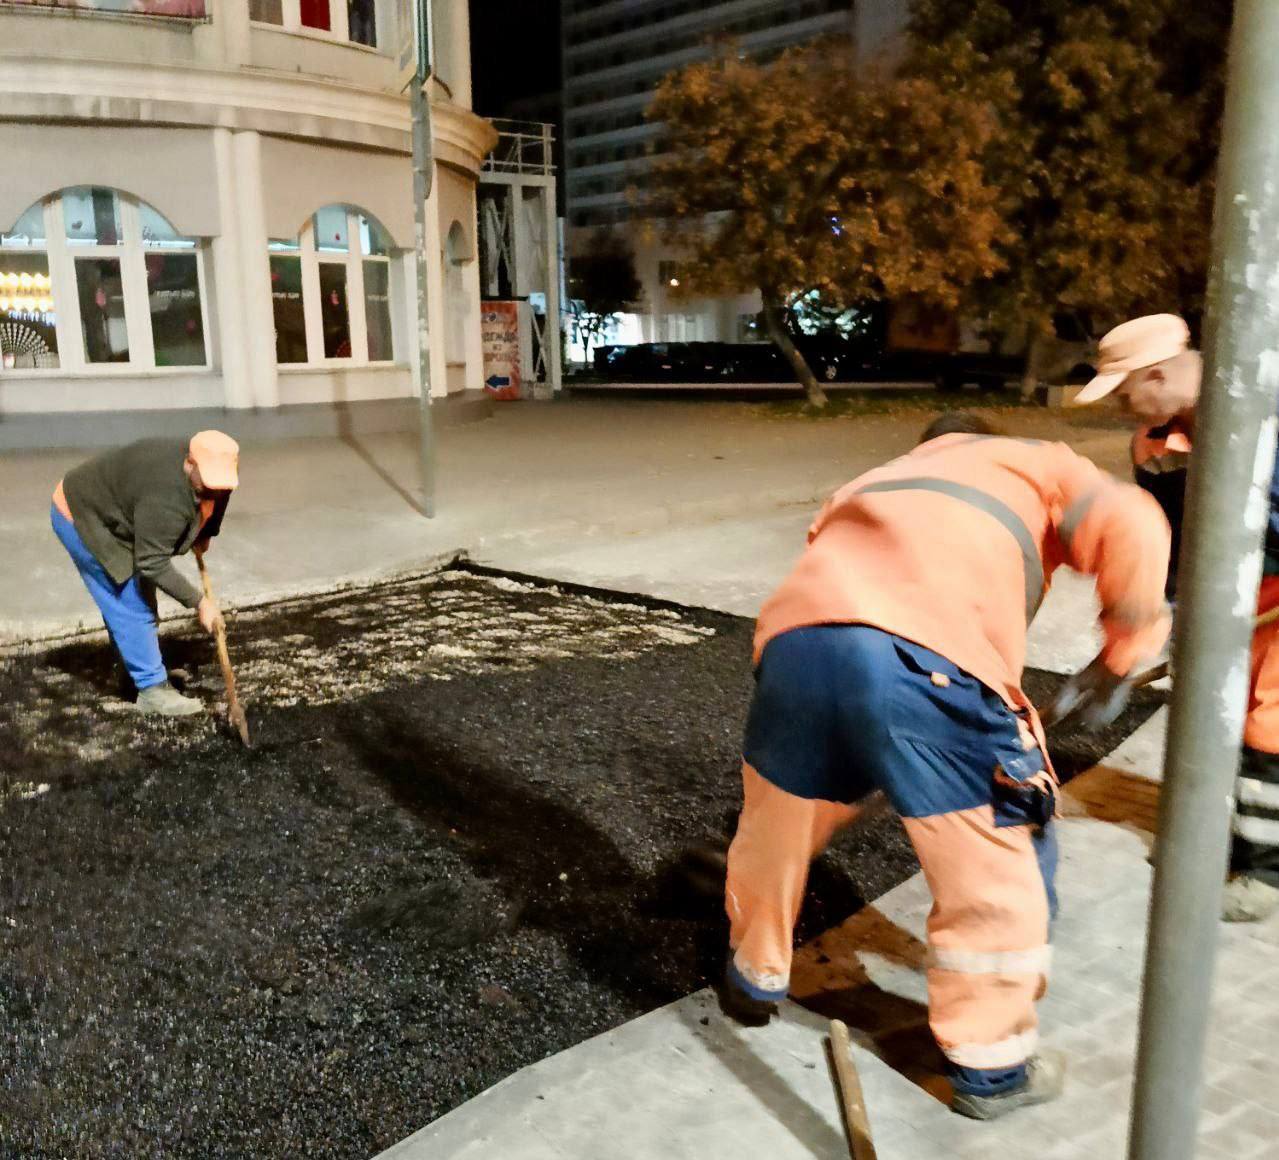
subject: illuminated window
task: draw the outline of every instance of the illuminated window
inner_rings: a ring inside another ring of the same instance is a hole
[[[320,364],[337,360],[357,365],[387,363],[394,361],[393,292],[396,285],[392,240],[377,221],[347,206],[335,205],[318,209],[297,239],[274,241],[268,246],[278,364]]]
[[[113,366],[141,369],[208,366],[203,242],[182,235],[155,208],[103,187],[70,188],[30,208],[13,226],[0,233],[0,373],[60,371],[64,373],[98,372]]]

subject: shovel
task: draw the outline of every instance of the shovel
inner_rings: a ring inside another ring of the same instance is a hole
[[[224,626],[219,626],[215,635],[218,657],[226,687],[228,703],[228,719],[237,731],[245,747],[251,747],[250,738],[246,715],[237,695],[234,675],[230,661]],[[204,594],[209,600],[215,600],[211,580],[205,564],[202,552],[195,552]]]

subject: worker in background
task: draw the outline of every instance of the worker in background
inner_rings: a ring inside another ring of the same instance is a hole
[[[793,934],[810,862],[874,790],[882,790],[902,818],[935,900],[929,923],[929,1024],[948,1062],[955,1112],[985,1120],[1056,1096],[1064,1084],[1064,1059],[1037,1049],[1036,1001],[1046,986],[1056,850],[1052,826],[1056,787],[1039,718],[1021,686],[1027,630],[1055,569],[1063,563],[1096,577],[1106,644],[1097,660],[1069,683],[1084,726],[1113,721],[1126,701],[1126,677],[1161,650],[1170,623],[1163,597],[1169,546],[1168,525],[1150,496],[1110,478],[1065,445],[989,436],[980,419],[952,417],[928,430],[916,450],[857,479],[832,496],[812,525],[805,554],[761,611],[755,635],[756,686],[743,745],[744,808],[728,856],[726,892],[731,954],[722,995],[725,1009],[745,1021],[765,1022],[788,990]]]
[[[1175,600],[1175,571],[1180,540],[1186,482],[1202,375],[1202,357],[1190,347],[1189,329],[1181,318],[1166,314],[1137,318],[1112,329],[1099,343],[1098,373],[1074,401],[1083,405],[1111,396],[1138,426],[1131,443],[1135,480],[1160,502],[1172,526],[1173,555],[1169,597]],[[1223,902],[1223,917],[1229,921],[1258,921],[1279,910],[1279,627],[1278,623],[1260,627],[1253,636],[1250,688],[1233,831],[1230,871]],[[1258,616],[1279,605],[1279,461],[1271,485],[1271,506],[1265,541],[1264,569],[1257,605]]]
[[[194,549],[202,553],[218,533],[231,493],[238,485],[238,444],[219,431],[202,431],[188,440],[164,438],[142,440],[97,456],[68,473],[54,491],[51,513],[53,531],[70,555],[103,618],[111,640],[137,692],[137,707],[144,713],[177,717],[202,712],[200,701],[181,694],[170,682],[159,647],[156,590],[161,590],[196,613],[203,628],[212,635],[223,623],[219,606],[174,567],[173,558]]]

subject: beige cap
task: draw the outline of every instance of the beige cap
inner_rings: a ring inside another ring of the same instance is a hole
[[[238,444],[226,434],[215,430],[207,430],[198,433],[192,437],[189,447],[189,455],[199,469],[201,480],[205,487],[214,490],[231,490],[236,488],[238,483]]]
[[[1114,328],[1100,340],[1097,373],[1073,401],[1077,406],[1097,401],[1114,391],[1130,373],[1172,359],[1189,348],[1190,334],[1188,326],[1180,317],[1170,314],[1157,314],[1133,319]]]

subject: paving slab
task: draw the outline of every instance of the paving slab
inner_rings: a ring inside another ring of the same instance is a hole
[[[1078,1160],[1122,1155],[1126,1140],[1151,868],[1145,861],[1156,786],[1132,777],[1127,825],[1086,815],[1113,801],[1118,773],[1104,769],[1078,780],[1075,817],[1062,822],[1061,914],[1055,934],[1057,952],[1052,985],[1041,1007],[1045,1042],[1069,1052],[1072,1071],[1062,1100],[989,1125],[962,1120],[945,1110],[925,1052],[925,1017],[925,927],[930,901],[922,876],[916,876],[798,952],[792,1001],[768,1028],[742,1029],[720,1015],[711,992],[703,991],[526,1069],[384,1153],[378,1160],[454,1160],[499,1156],[506,1160],[576,1160],[607,1155],[612,1160],[785,1160],[848,1155],[824,1050],[826,1015],[844,1016],[854,1030],[854,1050],[880,1160],[986,1160]],[[1201,1134],[1202,1156],[1272,1156],[1279,1118],[1268,1039],[1251,1034],[1259,1018],[1279,1018],[1279,988],[1273,987],[1273,949],[1279,942],[1279,919],[1255,928],[1223,925]]]

